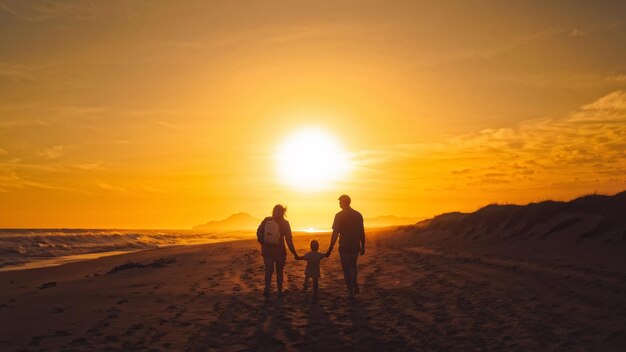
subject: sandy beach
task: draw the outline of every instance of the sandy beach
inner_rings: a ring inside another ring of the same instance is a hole
[[[150,250],[45,268],[0,273],[0,349],[4,351],[97,350],[204,351],[279,350],[410,350],[423,351],[458,350],[506,350],[513,351],[546,350],[579,351],[587,350],[620,351],[625,344],[626,314],[626,273],[621,266],[562,265],[552,262],[515,260],[442,248],[423,246],[416,240],[408,241],[402,231],[389,230],[370,234],[366,254],[359,261],[359,279],[362,291],[354,302],[347,299],[337,252],[322,262],[319,302],[311,304],[311,293],[302,291],[304,263],[288,258],[286,269],[286,294],[281,298],[266,299],[261,295],[263,267],[258,244],[249,240]],[[320,239],[322,250],[328,246],[328,235],[295,236],[296,249],[303,254],[312,237]]]

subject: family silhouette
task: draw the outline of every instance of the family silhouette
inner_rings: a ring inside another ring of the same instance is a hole
[[[357,263],[359,255],[365,255],[365,236],[363,218],[361,214],[351,207],[351,198],[344,194],[338,198],[341,211],[335,215],[332,227],[332,233],[328,250],[324,253],[319,253],[319,242],[315,240],[310,241],[310,251],[301,257],[297,252],[294,246],[291,228],[289,223],[285,218],[287,208],[279,204],[274,206],[271,216],[264,218],[257,229],[257,238],[262,248],[261,253],[263,257],[265,270],[265,285],[263,293],[268,298],[271,293],[271,284],[273,273],[276,272],[276,290],[278,297],[282,296],[283,274],[287,256],[287,247],[293,255],[295,260],[305,260],[307,263],[304,275],[304,290],[308,289],[310,279],[313,285],[313,300],[317,300],[320,274],[320,263],[322,259],[331,255],[338,239],[339,243],[339,255],[349,298],[353,299],[355,294],[360,293],[357,276]]]

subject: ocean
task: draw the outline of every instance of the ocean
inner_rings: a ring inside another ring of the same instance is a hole
[[[112,254],[177,245],[187,245],[220,242],[233,240],[254,238],[253,232],[233,232],[219,233],[194,230],[130,230],[108,229],[0,229],[0,271],[55,265],[59,265],[68,261],[92,258]]]

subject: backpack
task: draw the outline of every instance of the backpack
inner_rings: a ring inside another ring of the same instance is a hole
[[[278,244],[280,239],[280,227],[279,223],[274,220],[270,218],[265,222],[264,228],[264,232],[263,243],[266,244]]]

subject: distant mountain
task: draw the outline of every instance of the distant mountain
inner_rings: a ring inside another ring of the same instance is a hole
[[[382,215],[384,216],[379,216],[371,218],[364,219],[365,227],[383,227],[404,225],[413,224],[424,218],[410,217],[401,217],[393,215]]]
[[[623,246],[626,242],[626,190],[613,196],[599,195],[590,195],[578,198],[568,202],[547,201],[525,205],[488,205],[472,213],[446,213],[405,228],[405,231],[413,232],[426,241],[441,243],[445,242],[483,244],[494,243],[519,243],[519,241],[543,243],[553,242],[555,245],[562,246],[575,243],[596,244],[604,246]]]
[[[253,230],[257,228],[261,220],[247,213],[242,212],[234,214],[222,220],[214,221],[210,221],[204,224],[198,225],[193,227],[193,229],[200,230],[223,231]]]

